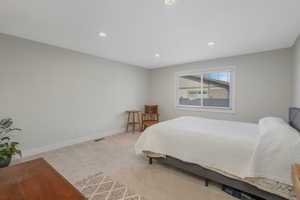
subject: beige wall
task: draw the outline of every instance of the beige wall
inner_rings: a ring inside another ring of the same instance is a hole
[[[147,103],[159,104],[161,116],[163,120],[185,115],[203,116],[211,118],[255,122],[261,117],[270,116],[277,116],[287,119],[288,109],[292,102],[292,49],[284,49],[248,55],[232,57],[149,70],[87,55],[76,52],[6,35],[0,34],[0,117],[11,117],[15,119],[17,126],[23,128],[23,134],[16,136],[22,145],[25,155],[31,154],[91,139],[113,134],[124,129],[126,117],[124,111],[128,109],[140,108]],[[236,114],[179,110],[175,108],[175,72],[200,69],[206,69],[227,66],[236,66]],[[294,51],[297,59],[295,59],[294,85],[299,87],[299,39]],[[299,88],[294,87],[295,105],[300,106]]]
[[[150,81],[150,102],[154,104],[158,104],[160,107],[161,118],[164,120],[186,115],[201,116],[218,119],[236,120],[250,122],[257,122],[260,118],[268,116],[276,116],[281,117],[287,120],[288,113],[288,109],[292,102],[291,97],[292,75],[292,49],[281,49],[267,52],[212,60],[208,61],[198,62],[155,69],[151,70]],[[227,66],[236,66],[236,114],[209,112],[191,111],[175,109],[175,72],[191,70],[206,69]]]
[[[294,68],[293,69],[293,106],[299,107],[300,109],[300,35],[299,35],[293,48],[294,53],[293,62],[294,60],[293,64]]]
[[[23,133],[17,137],[26,155],[94,138],[112,134],[121,131],[125,125],[125,110],[139,108],[147,102],[148,71],[142,68],[119,63],[47,45],[0,34],[0,117],[12,117],[15,121],[17,126],[23,129]]]

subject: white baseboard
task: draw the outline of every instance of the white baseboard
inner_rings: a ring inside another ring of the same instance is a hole
[[[48,145],[41,147],[24,150],[22,152],[23,157],[27,157],[35,155],[41,153],[53,150],[64,147],[88,141],[105,137],[113,135],[120,133],[125,132],[125,128],[121,128],[123,129],[119,129],[103,132],[99,133],[85,136],[59,142],[54,144]]]

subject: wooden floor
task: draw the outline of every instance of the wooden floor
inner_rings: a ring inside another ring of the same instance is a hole
[[[0,169],[0,199],[3,200],[54,200],[58,199],[69,200],[84,200],[85,198],[64,178],[52,167],[43,159],[37,159],[31,161],[25,162],[20,164],[5,168]]]

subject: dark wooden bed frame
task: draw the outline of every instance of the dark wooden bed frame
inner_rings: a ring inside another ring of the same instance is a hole
[[[262,198],[266,200],[286,200],[286,198],[277,195],[263,190],[257,187],[246,182],[241,181],[224,175],[220,173],[213,171],[196,164],[190,163],[185,162],[178,159],[170,156],[166,156],[166,158],[149,157],[149,164],[152,164],[152,160],[154,159],[161,163],[174,167],[181,170],[192,174],[202,178],[205,180],[205,186],[208,186],[209,180],[221,184],[224,188],[224,186],[228,186],[246,193],[252,195]],[[294,128],[300,132],[300,108],[289,108],[289,124]]]

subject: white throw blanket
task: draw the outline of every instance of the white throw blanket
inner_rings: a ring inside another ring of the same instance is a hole
[[[264,127],[263,123],[260,125],[252,123],[247,123],[209,119],[197,117],[181,117],[176,119],[163,122],[148,128],[142,133],[135,146],[136,153],[140,154],[145,151],[171,156],[186,162],[194,163],[206,167],[218,169],[241,178],[262,176],[290,184],[290,170],[285,169],[296,160],[290,152],[295,150],[295,144],[299,144],[299,135],[287,133],[283,128],[280,134],[273,134],[274,128],[278,130],[278,127],[274,126],[265,129],[270,131],[262,131],[260,126]],[[268,120],[265,120],[265,124],[269,125]],[[270,151],[269,145],[273,145]],[[295,131],[291,127],[290,131]],[[268,137],[269,133],[273,137]],[[276,141],[280,138],[281,142]],[[280,151],[279,155],[276,151]]]

